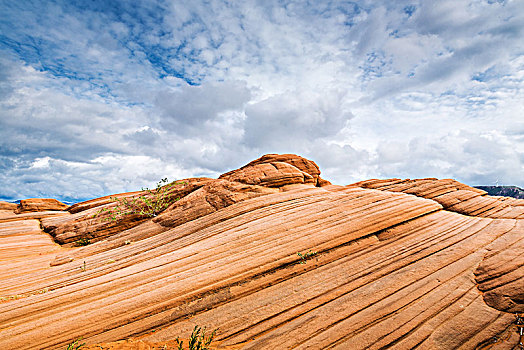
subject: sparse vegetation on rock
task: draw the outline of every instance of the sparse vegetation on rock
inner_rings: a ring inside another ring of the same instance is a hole
[[[317,255],[317,252],[310,249],[309,250],[309,251],[305,253],[298,252],[297,254],[300,258],[299,263],[302,264],[306,264],[307,260],[308,260],[314,256]]]
[[[145,193],[131,198],[125,197],[111,197],[111,200],[117,205],[101,209],[93,216],[96,217],[104,213],[109,213],[108,217],[105,217],[104,220],[118,221],[129,215],[136,215],[146,217],[155,217],[180,198],[175,196],[171,193],[176,185],[185,184],[185,182],[173,182],[169,183],[168,179],[164,178],[158,182],[155,189],[144,188],[141,190],[146,192]]]
[[[86,246],[92,243],[91,242],[89,239],[85,238],[81,238],[81,239],[75,242],[75,246]]]
[[[68,344],[66,350],[78,350],[85,346],[85,343],[81,343],[79,342],[83,339],[81,338],[79,338]]]
[[[195,326],[190,337],[188,341],[188,345],[187,350],[209,350],[209,346],[213,339],[216,334],[216,329],[208,336],[206,338],[206,327],[202,328],[198,326]],[[175,340],[178,346],[177,350],[182,350],[187,349],[183,346],[183,342],[177,336],[176,340]]]

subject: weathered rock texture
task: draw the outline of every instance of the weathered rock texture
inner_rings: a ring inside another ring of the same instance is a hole
[[[5,202],[0,202],[0,223],[35,219],[41,219],[46,217],[68,215],[70,214],[66,210],[68,206],[54,199],[28,199],[26,200],[22,200],[20,204],[16,204]]]
[[[95,237],[98,241],[85,247],[71,248],[58,247],[34,219],[0,222],[0,240],[8,238],[0,249],[0,295],[6,299],[0,306],[0,349],[63,349],[71,341],[82,336],[88,345],[132,338],[106,346],[115,349],[151,349],[173,344],[177,335],[186,339],[195,325],[218,328],[216,349],[474,349],[479,346],[510,350],[518,342],[513,313],[523,311],[524,219],[521,210],[524,201],[493,197],[452,180],[371,180],[348,186],[335,186],[321,180],[315,163],[290,155],[267,155],[238,170],[221,175],[220,179],[187,179],[177,190],[182,198],[155,218],[138,220],[132,224],[117,224],[104,232],[105,223],[91,214],[112,203],[106,199],[90,201],[70,208],[73,214],[41,219],[44,228],[66,243],[78,238]],[[296,253],[318,252],[304,262]]]
[[[286,185],[301,184],[311,184],[318,187],[331,184],[329,182],[320,178],[320,171],[316,163],[299,156],[288,154],[281,155],[275,154],[269,154],[247,164],[239,169],[231,171],[220,176],[219,178],[253,185],[260,185],[270,187],[281,187]]]
[[[472,187],[463,184],[451,179],[438,180],[433,178],[427,179],[419,179],[411,180],[409,179],[369,180],[356,183],[349,186],[355,186],[391,192],[402,192],[433,200],[440,204],[447,210],[457,212],[466,215],[500,219],[504,218],[513,219],[524,219],[524,200],[507,197],[489,196],[485,191]]]
[[[17,208],[16,213],[34,212],[45,211],[53,211],[66,210],[69,206],[55,199],[30,198],[32,199],[27,199],[21,200]]]
[[[17,209],[18,205],[14,203],[4,202],[6,201],[0,201],[0,210],[5,210],[14,211]]]

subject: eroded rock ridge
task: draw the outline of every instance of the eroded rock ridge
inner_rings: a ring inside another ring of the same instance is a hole
[[[63,349],[73,340],[82,337],[90,349],[99,349],[98,343],[109,349],[149,349],[173,346],[176,336],[187,337],[196,324],[217,330],[215,349],[474,349],[478,348],[511,349],[518,343],[514,313],[524,313],[524,200],[496,197],[453,180],[419,179],[368,180],[346,186],[333,185],[321,178],[318,165],[300,156],[269,154],[216,178],[187,178],[169,190],[179,199],[154,218],[134,215],[112,222],[101,209],[116,205],[109,196],[79,203],[67,208],[41,205],[36,212],[3,205],[0,209],[0,349]],[[145,192],[117,194],[118,198],[133,198]],[[91,244],[76,247],[78,241]]]

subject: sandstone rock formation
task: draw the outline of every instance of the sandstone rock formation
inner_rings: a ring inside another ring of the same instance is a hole
[[[17,207],[17,204],[6,202],[0,201],[0,220],[10,217],[14,216],[14,213]]]
[[[21,200],[17,208],[16,212],[19,213],[29,212],[46,211],[54,211],[65,210],[69,206],[55,199],[32,198],[28,199]]]
[[[519,342],[514,313],[524,313],[524,200],[491,197],[483,192],[452,180],[423,179],[413,180],[369,180],[347,186],[335,186],[320,178],[318,167],[312,162],[294,155],[267,155],[217,179],[187,179],[173,190],[181,198],[155,218],[138,217],[113,223],[92,214],[114,204],[108,197],[73,205],[67,214],[59,212],[41,219],[14,214],[16,220],[0,221],[0,349],[64,349],[69,342],[82,336],[91,349],[121,349],[173,348],[176,336],[187,338],[195,324],[217,330],[215,349],[468,349],[482,348],[511,349]],[[84,247],[71,247],[75,239],[90,238],[93,243]],[[123,197],[141,195],[138,193],[119,194]]]
[[[279,155],[277,154],[268,154],[247,164],[239,169],[231,171],[220,176],[221,179],[255,185],[260,185],[268,187],[281,187],[286,185],[301,184],[311,184],[318,187],[331,184],[329,182],[320,178],[320,171],[318,167],[314,162],[299,156],[290,154]]]
[[[447,210],[461,213],[467,215],[501,219],[505,218],[512,219],[524,219],[524,200],[507,197],[488,196],[486,192],[482,190],[462,184],[452,179],[448,179],[440,180],[431,178],[429,179],[420,179],[410,180],[411,179],[368,180],[350,185],[365,188],[376,189],[391,192],[401,192],[415,195],[421,197],[431,199],[442,205]]]
[[[0,201],[0,210],[2,210],[15,211],[17,208],[18,207],[17,204],[13,203],[6,202],[4,201]]]
[[[26,200],[21,200],[20,204],[9,203],[0,201],[0,222],[19,221],[21,220],[38,219],[51,216],[68,215],[70,214],[65,210],[69,206],[54,199],[28,199]]]

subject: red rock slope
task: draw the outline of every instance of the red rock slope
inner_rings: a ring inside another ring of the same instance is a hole
[[[188,336],[195,325],[218,328],[215,347],[233,349],[473,349],[477,348],[510,349],[518,343],[514,313],[524,313],[524,221],[520,211],[524,202],[493,197],[451,180],[373,180],[348,186],[335,186],[322,179],[315,163],[294,155],[267,155],[237,170],[222,175],[219,179],[188,179],[173,189],[181,199],[155,218],[147,219],[139,217],[116,223],[105,221],[103,215],[93,217],[101,208],[113,205],[106,197],[69,207],[70,214],[40,218],[42,229],[63,244],[61,248],[49,241],[41,255],[12,253],[22,247],[42,247],[41,237],[46,237],[34,219],[0,222],[0,297],[0,349],[64,349],[69,342],[82,336],[91,348],[136,349],[174,348],[173,338]],[[72,247],[74,241],[84,238],[94,242],[86,247]],[[304,261],[298,254],[311,251],[318,253]],[[24,244],[1,245],[4,238]],[[93,345],[126,339],[109,345]]]

